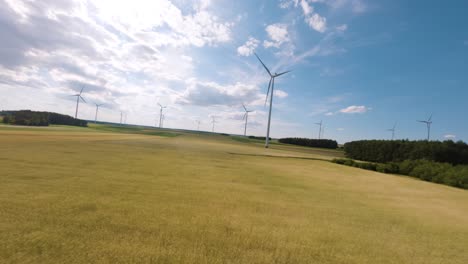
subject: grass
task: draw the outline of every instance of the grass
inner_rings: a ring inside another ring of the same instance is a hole
[[[407,178],[356,169],[313,159],[328,159],[341,153],[278,144],[265,151],[260,142],[240,142],[225,136],[180,133],[175,137],[154,136],[119,130],[55,127],[31,130],[12,127],[0,127],[0,263],[301,263],[468,263],[468,195],[466,191]]]

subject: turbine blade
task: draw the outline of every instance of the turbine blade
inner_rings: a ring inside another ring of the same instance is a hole
[[[247,114],[246,112],[243,116],[243,119],[241,120],[245,120]]]
[[[78,97],[81,98],[82,101],[86,103],[87,103],[85,99],[81,96]]]
[[[246,112],[247,112],[247,109],[243,103],[242,105],[243,107]]]
[[[82,93],[84,88],[83,86],[79,94],[80,96]]]
[[[432,118],[433,114],[432,113],[427,121],[429,121],[430,122]]]
[[[265,107],[266,105],[267,101],[271,85],[272,83],[272,79],[274,78],[270,78],[270,79],[267,92],[265,102]]]
[[[261,63],[266,70],[271,77],[272,75],[270,71],[262,61],[256,53],[254,53],[254,54]]]
[[[286,71],[278,74],[275,74],[275,77],[277,77],[290,72],[292,71]]]

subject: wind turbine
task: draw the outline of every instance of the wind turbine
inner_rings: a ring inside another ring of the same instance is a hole
[[[318,139],[321,139],[322,125],[322,121],[323,123],[322,119],[319,123],[314,123],[317,125],[319,125],[319,132]]]
[[[167,107],[168,106],[162,106],[159,102],[158,104],[160,107],[160,115],[159,128],[161,128],[162,124],[163,113],[163,109]]]
[[[104,104],[99,104],[95,103],[96,107],[95,120],[95,125],[97,121],[97,119],[99,107],[103,105]]]
[[[197,131],[199,131],[200,123],[202,122],[200,120],[196,120],[197,126]]]
[[[429,118],[427,119],[429,120],[417,120],[418,122],[425,123],[427,127],[427,139],[429,142],[430,138],[430,130],[432,122],[432,115],[434,114],[431,114]]]
[[[323,125],[321,129],[321,133],[322,137],[324,137],[325,125]]]
[[[274,84],[275,78],[287,73],[291,71],[280,72],[282,73],[276,73],[276,71],[273,75],[256,53],[254,53],[257,58],[261,63],[269,75],[270,77],[267,93],[265,101],[265,106],[271,87],[270,103],[268,121],[267,132],[266,139],[265,148],[269,148],[269,137],[270,131],[271,117],[273,100],[274,90]]]
[[[214,132],[215,123],[217,123],[216,119],[215,118],[217,117],[212,116],[212,132]]]
[[[391,129],[387,129],[387,131],[391,131],[392,133],[392,140],[394,140],[396,125],[397,125],[396,121],[394,125]]]
[[[121,110],[120,113],[120,127],[122,124],[123,113]]]
[[[251,112],[253,112],[253,110],[247,110],[247,109],[243,103],[242,105],[245,111],[245,113],[243,117],[243,121],[245,118],[245,125],[244,132],[244,136],[246,136],[246,132],[248,120],[248,114]]]
[[[84,87],[83,87],[80,92],[79,94],[72,95],[74,96],[78,97],[77,98],[76,106],[75,119],[77,119],[78,110],[79,106],[80,98],[85,104],[86,102],[82,96],[81,95],[83,91]]]

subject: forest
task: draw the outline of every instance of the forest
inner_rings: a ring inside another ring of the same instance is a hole
[[[3,118],[3,123],[8,124],[14,125],[33,126],[39,126],[60,125],[65,125],[87,127],[87,121],[79,119],[76,119],[70,116],[51,112],[43,112],[27,110],[20,110],[18,111],[4,111],[0,112],[0,114]]]

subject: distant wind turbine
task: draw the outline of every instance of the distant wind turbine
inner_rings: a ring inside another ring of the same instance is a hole
[[[431,114],[429,118],[427,119],[429,120],[417,120],[418,122],[425,123],[427,127],[427,139],[429,142],[430,138],[430,131],[432,123],[432,115],[434,114]]]
[[[99,104],[95,103],[96,107],[95,118],[95,123],[96,125],[97,119],[99,107],[103,105],[104,104]]]
[[[168,106],[162,106],[159,102],[158,104],[160,107],[160,115],[159,128],[163,127],[162,126],[163,110],[163,109],[167,107]]]
[[[270,77],[267,93],[265,101],[265,106],[271,87],[270,103],[268,121],[267,132],[266,139],[265,148],[269,148],[269,137],[270,131],[271,117],[273,100],[274,92],[274,84],[275,78],[287,73],[291,71],[280,72],[282,73],[276,73],[276,71],[273,75],[256,53],[254,53],[257,58],[261,63],[269,75]]]
[[[318,123],[314,123],[317,125],[319,125],[319,130],[318,139],[321,139],[322,125],[322,120]]]
[[[392,140],[394,140],[395,132],[397,123],[395,122],[394,126],[390,129],[387,129],[387,131],[391,131],[392,133]]]
[[[247,110],[247,109],[243,103],[242,105],[245,111],[245,113],[243,117],[243,121],[245,118],[245,125],[244,132],[244,136],[246,136],[246,133],[248,121],[248,115],[250,112],[254,112],[251,110]]]
[[[85,104],[86,102],[82,96],[81,95],[83,91],[84,87],[83,87],[80,92],[79,94],[72,95],[74,96],[78,97],[77,98],[76,106],[75,119],[77,119],[78,110],[79,106],[80,98]]]
[[[325,125],[322,125],[321,133],[321,137],[324,138]]]
[[[197,126],[197,131],[199,131],[201,121],[200,120],[196,120]]]
[[[120,112],[120,127],[122,124],[123,117],[123,113],[121,110]]]
[[[218,121],[216,121],[216,117],[212,116],[212,132],[214,132],[215,123],[218,123]]]

